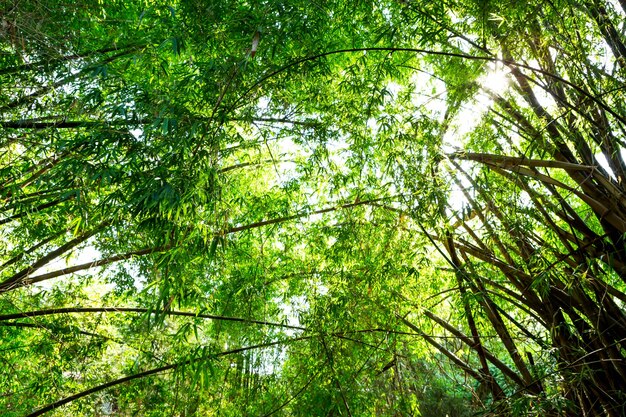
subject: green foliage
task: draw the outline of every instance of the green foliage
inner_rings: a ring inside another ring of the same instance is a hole
[[[340,1],[74,1],[7,0],[0,14],[0,358],[0,408],[6,416],[70,415],[223,416],[309,416],[622,415],[625,398],[626,283],[626,167],[623,154],[626,141],[624,4],[601,1],[508,2]]]

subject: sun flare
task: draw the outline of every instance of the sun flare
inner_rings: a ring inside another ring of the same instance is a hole
[[[495,94],[500,95],[507,91],[510,86],[510,72],[507,68],[500,64],[489,64],[489,70],[481,77],[480,82],[481,87]]]

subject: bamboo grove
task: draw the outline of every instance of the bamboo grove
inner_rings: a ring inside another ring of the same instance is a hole
[[[175,416],[334,416],[393,415],[620,416],[626,414],[626,163],[626,2],[605,0],[459,1],[274,1],[270,0],[74,1],[3,0],[0,9],[0,409],[2,416],[116,415]]]

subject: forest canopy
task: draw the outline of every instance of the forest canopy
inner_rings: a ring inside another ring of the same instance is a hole
[[[620,0],[301,1],[249,0],[1,0],[0,5],[0,369],[0,415],[5,416],[471,416],[621,416],[626,414],[626,46],[626,1]]]

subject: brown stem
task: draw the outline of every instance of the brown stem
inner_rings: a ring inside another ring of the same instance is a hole
[[[486,352],[480,338],[471,307],[470,307],[467,295],[465,273],[461,268],[461,264],[457,255],[452,234],[448,232],[447,237],[446,248],[450,256],[458,283],[461,300],[463,304],[466,319],[472,335],[473,343],[472,347],[477,353],[482,367],[482,371],[488,383],[493,395],[494,399],[500,399],[504,397],[504,392],[490,371],[487,361]]]

